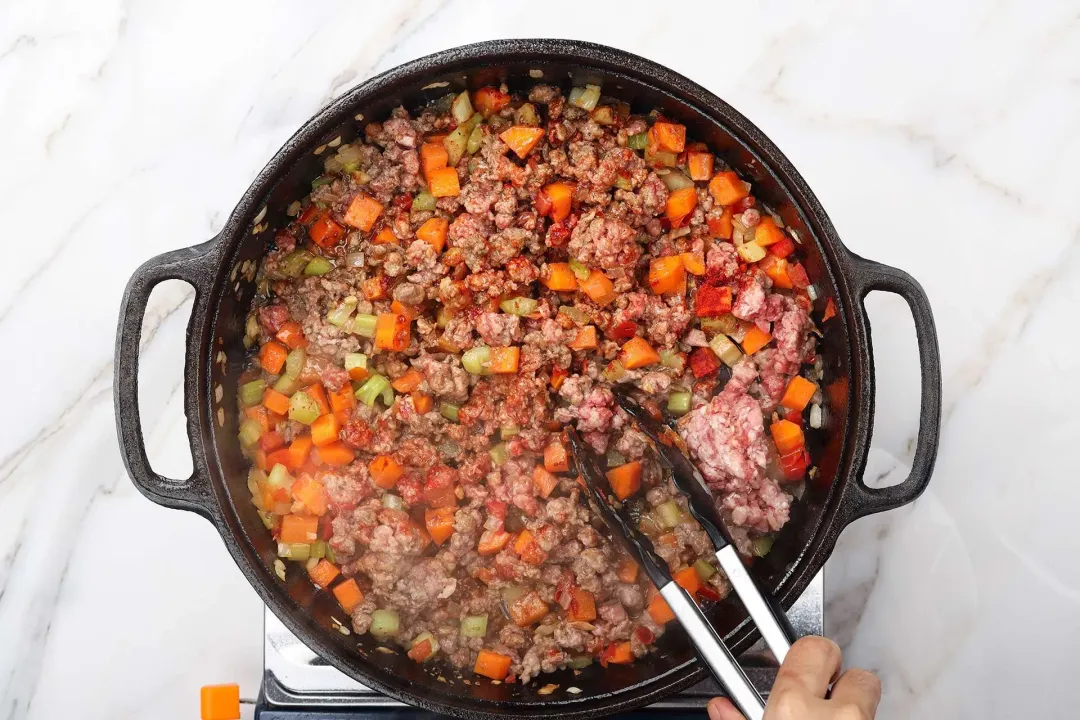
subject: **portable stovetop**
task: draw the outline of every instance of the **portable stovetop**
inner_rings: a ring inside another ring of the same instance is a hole
[[[296,638],[268,609],[264,611],[264,677],[255,709],[255,720],[357,720],[361,718],[382,719],[395,715],[413,717],[434,715],[397,702],[366,687],[329,665]],[[707,700],[724,693],[710,678],[633,714],[642,718],[655,715],[666,717],[704,717]],[[820,572],[788,613],[797,635],[823,634],[823,580]],[[740,663],[763,695],[768,695],[776,673],[762,642],[760,642],[740,657]]]

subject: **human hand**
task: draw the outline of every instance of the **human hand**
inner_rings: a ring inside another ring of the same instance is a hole
[[[764,720],[873,720],[881,695],[880,681],[872,673],[859,669],[849,669],[841,674],[841,651],[835,642],[819,636],[807,636],[793,644],[777,674],[764,715]],[[708,705],[709,720],[746,720],[728,698],[714,698]],[[826,699],[830,684],[833,690]]]

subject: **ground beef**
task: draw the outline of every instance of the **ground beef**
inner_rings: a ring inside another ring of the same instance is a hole
[[[570,255],[582,263],[602,268],[631,267],[635,265],[641,254],[641,247],[637,244],[635,230],[623,222],[594,215],[582,218],[572,232],[568,248]]]

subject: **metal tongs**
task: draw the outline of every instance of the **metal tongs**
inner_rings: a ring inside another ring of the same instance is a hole
[[[572,427],[568,431],[571,449],[580,473],[594,505],[609,527],[624,540],[628,549],[645,571],[684,628],[707,666],[748,720],[762,719],[765,702],[690,595],[674,581],[665,561],[657,555],[651,540],[637,529],[636,524],[610,506],[603,492],[605,474],[595,453]],[[717,511],[712,497],[694,466],[678,448],[678,435],[657,420],[620,388],[612,388],[616,401],[634,420],[641,431],[651,439],[662,461],[672,473],[674,484],[686,496],[691,514],[703,528],[717,550],[715,556],[733,588],[761,633],[767,645],[779,662],[783,661],[795,637],[793,628],[776,600],[758,585],[743,565]]]

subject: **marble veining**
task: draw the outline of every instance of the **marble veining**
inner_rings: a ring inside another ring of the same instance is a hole
[[[1074,2],[958,1],[687,3],[668,13],[640,0],[598,3],[440,0],[296,3],[289,0],[171,3],[159,0],[11,0],[0,7],[0,194],[8,261],[0,288],[0,330],[7,383],[0,444],[0,718],[193,718],[201,684],[238,680],[246,697],[258,691],[261,606],[206,521],[151,505],[129,483],[116,447],[111,389],[114,333],[122,287],[135,266],[156,253],[201,242],[218,231],[254,174],[311,113],[362,80],[412,58],[459,44],[497,37],[577,37],[624,48],[670,66],[724,97],[766,131],[807,178],[852,251],[911,271],[931,296],[942,342],[944,418],[938,468],[929,490],[915,505],[856,522],[841,538],[826,570],[827,632],[844,646],[848,660],[879,672],[886,687],[881,718],[1071,717],[1080,703],[1080,687],[1070,677],[1080,630],[1080,546],[1071,516],[1080,501],[1072,450],[1080,430],[1075,308],[1080,306],[1080,217],[1074,173],[1080,158],[1080,16]],[[155,468],[177,478],[191,471],[182,412],[183,343],[192,288],[170,281],[154,291],[143,326],[140,411]],[[905,478],[917,428],[918,371],[912,324],[903,301],[877,292],[868,298],[879,387],[868,483],[888,484]]]

